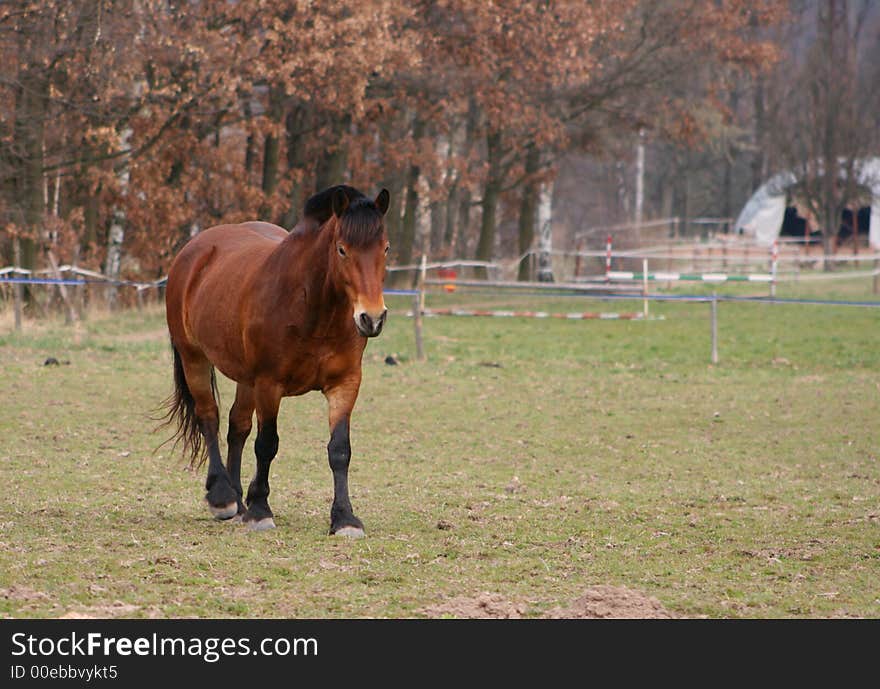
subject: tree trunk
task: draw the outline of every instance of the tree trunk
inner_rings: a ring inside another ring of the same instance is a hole
[[[124,240],[126,216],[124,210],[118,206],[113,209],[111,224],[108,233],[107,252],[105,264],[105,275],[112,280],[118,279],[120,271],[122,251],[122,247]],[[115,285],[108,285],[106,292],[108,307],[112,310],[116,306],[119,288]]]
[[[21,119],[16,119],[16,139],[23,152],[20,199],[24,205],[23,209],[24,221],[30,235],[22,240],[22,267],[33,269],[34,265],[36,243],[45,211],[45,198],[43,192],[43,174],[44,152],[43,144],[46,100],[48,96],[48,83],[42,74],[32,72],[25,76],[22,90],[23,110]]]
[[[264,197],[264,201],[260,208],[259,215],[260,219],[267,221],[273,221],[270,199],[277,187],[279,175],[280,151],[280,137],[273,133],[269,133],[264,137],[263,156],[263,163],[261,187]],[[269,97],[269,110],[267,114],[272,122],[277,125],[281,122],[283,115],[283,90],[271,87]]]
[[[18,183],[13,207],[18,206],[20,222],[25,226],[25,233],[20,240],[20,267],[31,270],[36,267],[36,249],[46,208],[43,186],[44,149],[43,145],[48,89],[48,79],[40,66],[26,68],[20,75],[21,87],[18,91],[13,132],[15,148],[21,152],[16,161]],[[32,296],[29,287],[25,285],[24,300],[29,302]]]
[[[388,190],[390,195],[389,206],[385,218],[386,231],[390,247],[388,261],[389,265],[398,263],[399,242],[401,231],[401,217],[403,205],[404,171],[383,156],[382,163],[385,174],[380,185]],[[394,150],[401,134],[404,129],[401,115],[398,113],[384,120],[381,125],[379,132],[379,149],[383,154],[385,150]]]
[[[118,174],[120,199],[112,211],[112,219],[108,234],[107,251],[105,263],[105,275],[111,280],[117,280],[120,274],[122,251],[125,236],[126,216],[124,204],[130,181],[130,170],[126,164]],[[111,310],[116,307],[119,288],[115,285],[108,285],[106,293],[108,306]],[[120,148],[127,148],[133,131],[129,128],[122,131],[120,138]]]
[[[295,225],[299,218],[304,205],[305,180],[304,175],[306,147],[306,143],[303,132],[306,127],[307,115],[306,105],[298,105],[289,112],[285,120],[287,144],[287,166],[294,176],[290,194],[290,206],[282,221],[283,226],[289,229]]]
[[[101,238],[99,234],[100,210],[100,201],[103,185],[100,181],[93,190],[90,178],[90,172],[95,164],[95,158],[106,151],[94,148],[96,147],[84,137],[80,144],[85,150],[84,162],[78,174],[79,202],[83,207],[83,233],[80,243],[80,252],[83,258],[88,259],[94,256],[99,242]]]
[[[256,157],[256,140],[253,133],[249,133],[246,140],[246,146],[244,162],[245,181],[250,183],[251,173],[253,170]],[[252,111],[249,100],[245,100],[244,111],[245,121],[249,122],[252,117]]]
[[[722,215],[725,219],[731,217],[732,213],[732,163],[729,156],[725,155],[723,158],[722,183],[722,189],[721,193],[722,199]]]
[[[833,256],[835,248],[835,232],[829,229],[825,229],[822,233],[823,254],[824,256],[823,267],[825,271],[831,271],[833,268],[833,262],[826,259],[830,259]],[[828,217],[830,213],[825,216]]]
[[[264,139],[264,145],[263,166],[261,188],[265,196],[270,196],[276,190],[278,179],[278,171],[280,159],[280,138],[272,134],[267,134]]]
[[[445,180],[449,190],[445,200],[439,211],[443,219],[439,232],[441,233],[439,246],[434,247],[434,252],[439,251],[439,255],[445,258],[451,258],[454,254],[454,246],[456,234],[455,229],[455,214],[460,174],[453,165],[453,158],[455,151],[455,143],[456,129],[453,125],[448,135],[448,147],[446,155],[446,164]]]
[[[445,218],[445,226],[443,242],[447,252],[448,257],[451,258],[455,256],[457,240],[457,230],[456,215],[459,193],[459,185],[456,181],[450,188],[446,203]]]
[[[754,107],[754,153],[751,163],[751,175],[752,191],[756,190],[762,185],[765,174],[765,152],[766,138],[765,133],[766,127],[765,106],[764,102],[765,80],[764,75],[758,75],[755,80]]]
[[[681,190],[681,209],[679,225],[681,236],[686,238],[690,236],[691,191],[690,162],[690,155],[685,153],[685,163],[684,168],[680,170]]]
[[[101,188],[100,184],[93,193],[89,187],[86,187],[85,192],[86,197],[84,203],[84,231],[81,244],[82,252],[84,256],[89,257],[93,255],[98,239],[99,203]]]
[[[552,267],[552,204],[554,181],[547,181],[542,185],[539,199],[538,212],[538,229],[539,235],[537,265],[537,278],[539,282],[555,282]]]
[[[324,155],[319,158],[316,168],[315,191],[321,191],[329,187],[341,184],[345,181],[345,172],[347,161],[347,143],[345,139],[349,131],[351,120],[350,116],[346,115],[334,120],[331,130],[329,139],[331,143]]]
[[[439,201],[434,201],[429,205],[430,221],[430,240],[429,245],[432,256],[437,256],[443,252],[444,246],[445,226],[444,205]]]
[[[534,174],[539,170],[540,156],[539,149],[532,143],[527,150],[525,164],[526,181],[522,189],[518,225],[518,247],[521,258],[518,271],[518,280],[527,281],[531,279],[531,255],[526,255],[532,248],[534,239],[537,216],[539,185],[534,179],[527,177]]]
[[[725,133],[723,140],[723,169],[722,192],[722,216],[729,219],[733,213],[733,160],[737,152],[733,140]],[[732,86],[729,96],[729,108],[732,113],[736,113],[738,108],[739,94],[736,89],[736,86]]]
[[[399,241],[398,260],[404,265],[409,264],[412,258],[415,235],[416,215],[419,199],[417,186],[419,171],[418,166],[412,165],[408,171],[401,231]]]
[[[407,173],[405,204],[399,241],[398,260],[403,266],[411,263],[416,230],[416,224],[419,199],[419,192],[418,188],[420,173],[419,165],[411,164]],[[412,137],[417,141],[421,138],[424,132],[424,123],[417,117],[413,124]]]
[[[661,213],[663,218],[671,218],[673,214],[674,190],[674,184],[667,178],[663,178],[661,190]],[[675,231],[675,225],[673,221],[670,221],[668,236],[673,238]]]
[[[458,198],[459,196],[456,228],[457,230],[457,236],[455,239],[455,255],[460,256],[466,256],[469,251],[469,244],[471,240],[471,220],[472,194],[470,188],[466,186],[459,191]]]
[[[500,169],[501,169],[502,140],[500,132],[492,132],[487,137],[488,171],[481,204],[482,212],[480,234],[476,254],[476,260],[488,262],[492,260],[495,238],[497,205],[501,189]],[[477,268],[477,275],[483,279],[488,279],[488,270],[484,268]]]
[[[471,239],[471,220],[472,190],[467,184],[463,185],[459,184],[456,197],[458,205],[454,220],[456,224],[454,242],[454,255],[464,257],[469,255]],[[475,97],[470,97],[465,129],[465,139],[461,153],[463,159],[468,160],[472,149],[477,138],[477,133],[480,120],[480,110]],[[470,168],[468,163],[468,169],[462,174],[466,175]]]
[[[401,231],[401,225],[404,189],[403,176],[401,172],[394,172],[389,176],[385,177],[382,185],[390,191],[389,207],[385,217],[386,231],[391,248],[389,253],[394,260],[389,259],[389,263],[395,263],[399,262],[398,256],[399,242]]]
[[[640,234],[643,220],[644,202],[645,153],[645,137],[644,128],[639,130],[636,151],[636,168],[635,191],[635,207],[634,220]]]

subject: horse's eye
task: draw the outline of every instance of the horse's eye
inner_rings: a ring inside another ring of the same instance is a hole
[[[340,256],[344,257],[346,256],[346,252],[344,248],[340,243],[337,247],[338,252]]]

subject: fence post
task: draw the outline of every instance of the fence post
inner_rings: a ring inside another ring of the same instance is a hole
[[[419,362],[424,360],[424,353],[422,327],[422,315],[421,294],[416,294],[413,298],[413,315],[415,335],[416,357]]]
[[[648,289],[648,259],[643,259],[643,310],[644,318],[647,319],[649,312]]]
[[[427,256],[423,253],[421,257],[420,266],[418,285],[419,297],[419,305],[420,312],[425,310],[425,285],[427,265]]]
[[[605,279],[606,283],[610,281],[611,260],[612,248],[612,238],[611,234],[607,234],[606,251],[605,274]]]
[[[415,336],[416,354],[416,359],[424,362],[425,358],[423,340],[423,326],[422,317],[425,307],[425,286],[427,266],[427,256],[423,253],[421,258],[417,282],[417,291],[413,298],[413,315]]]
[[[22,328],[22,304],[23,298],[22,283],[18,282],[13,282],[13,289],[14,315],[14,324],[15,330],[20,332]],[[14,267],[16,270],[12,274],[18,277],[22,276],[17,271],[20,267],[20,240],[16,233],[13,240],[13,247]]]
[[[85,316],[86,286],[82,276],[77,271],[80,250],[79,243],[75,246],[70,274],[74,275],[79,283],[72,288],[72,298],[78,320],[83,320]]]
[[[53,252],[49,249],[47,255],[53,274],[58,281],[58,290],[65,308],[65,322],[67,325],[74,324],[77,319],[76,311],[65,284],[63,284],[64,277],[60,271],[57,260]]]
[[[718,301],[717,296],[717,292],[713,292],[711,304],[711,360],[713,364],[718,364],[718,334],[717,311],[717,307]]]
[[[778,264],[778,240],[774,239],[772,247],[771,262],[771,271],[770,294],[771,297],[776,297],[777,268]]]

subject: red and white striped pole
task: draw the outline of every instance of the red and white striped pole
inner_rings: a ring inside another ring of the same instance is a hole
[[[778,258],[778,240],[774,239],[772,246],[771,265],[771,280],[770,284],[771,290],[771,297],[775,297],[776,293],[776,282]]]
[[[610,281],[611,262],[612,246],[612,238],[611,234],[607,234],[606,251],[606,260],[605,264],[606,274],[606,282]]]

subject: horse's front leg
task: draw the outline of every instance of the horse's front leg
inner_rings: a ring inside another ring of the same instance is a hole
[[[244,445],[252,427],[252,419],[255,407],[254,392],[253,388],[241,383],[237,383],[235,400],[230,411],[228,428],[227,443],[228,450],[226,468],[233,486],[238,496],[238,516],[243,518],[246,511],[243,501],[243,491],[241,481],[241,461]]]
[[[242,519],[253,531],[275,528],[273,514],[267,502],[270,491],[269,482],[269,471],[271,463],[277,453],[279,439],[277,433],[277,418],[281,395],[281,389],[275,384],[262,385],[258,382],[253,391],[258,423],[258,431],[255,443],[256,470],[247,493],[247,511]]]
[[[350,418],[358,393],[360,382],[360,376],[323,391],[329,405],[329,421],[331,436],[328,445],[328,458],[334,481],[334,498],[331,510],[331,519],[330,534],[358,538],[365,536],[362,522],[354,515],[348,492],[348,472],[351,456],[351,451],[349,431]]]

